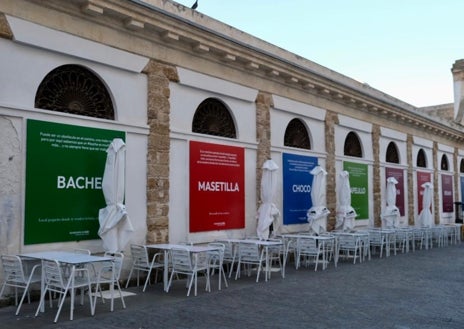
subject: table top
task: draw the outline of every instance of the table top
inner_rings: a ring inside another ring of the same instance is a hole
[[[148,248],[166,250],[170,250],[174,248],[184,248],[190,251],[191,252],[203,252],[214,251],[219,250],[219,247],[213,246],[209,246],[203,245],[205,246],[193,245],[192,245],[170,244],[150,244],[145,246]]]
[[[277,241],[273,240],[269,241],[268,240],[248,239],[220,239],[219,242],[222,241],[232,243],[246,243],[255,244],[263,246],[275,246],[280,245],[283,243],[281,241]]]
[[[25,253],[18,255],[21,257],[38,259],[43,260],[54,260],[65,263],[72,264],[79,264],[97,262],[112,261],[113,259],[112,257],[104,256],[99,256],[77,253],[66,251],[44,251],[40,252]]]
[[[335,236],[325,235],[314,235],[304,234],[292,233],[288,233],[286,234],[282,234],[282,237],[287,238],[306,238],[320,240],[330,240],[335,239]]]

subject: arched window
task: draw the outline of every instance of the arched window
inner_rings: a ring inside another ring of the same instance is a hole
[[[386,162],[395,163],[399,164],[399,153],[396,145],[394,142],[390,142],[387,147],[386,154]]]
[[[101,80],[91,71],[79,65],[63,65],[49,72],[42,81],[38,88],[35,98],[35,107],[37,108],[92,117],[115,120],[114,111],[112,101],[107,89]]]
[[[447,156],[444,154],[445,155],[442,155],[440,168],[442,169],[440,170],[448,171],[449,169],[449,164]]]
[[[224,103],[219,100],[212,98],[208,98],[199,105],[194,115],[192,125],[192,132],[209,135],[226,137],[231,138],[236,138],[236,129],[234,121],[229,110]]]
[[[464,173],[464,159],[461,159],[460,164],[460,173]]]
[[[421,167],[426,168],[427,166],[427,162],[426,155],[423,149],[420,149],[418,152],[416,161],[416,165],[417,167]]]
[[[311,149],[311,147],[309,135],[305,125],[300,119],[292,119],[287,126],[284,137],[284,145],[286,146],[305,149]]]
[[[344,147],[344,155],[363,158],[361,157],[363,157],[362,149],[360,141],[358,137],[354,132],[349,132],[345,140]]]

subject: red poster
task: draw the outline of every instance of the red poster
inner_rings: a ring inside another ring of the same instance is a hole
[[[453,212],[453,176],[451,175],[447,175],[443,174],[441,175],[442,185],[442,210],[444,213],[448,213]]]
[[[190,232],[196,232],[245,228],[245,219],[244,148],[191,141],[190,146]]]
[[[431,173],[418,171],[417,174],[417,185],[418,205],[418,214],[420,213],[422,209],[424,188],[423,189],[422,185],[427,182],[431,182]]]
[[[400,217],[405,215],[405,203],[404,182],[404,171],[403,169],[391,168],[386,167],[385,169],[386,173],[386,178],[384,179],[388,179],[388,177],[394,177],[398,182],[398,184],[396,184],[396,193],[397,191],[396,200],[396,205],[399,209],[400,213]]]

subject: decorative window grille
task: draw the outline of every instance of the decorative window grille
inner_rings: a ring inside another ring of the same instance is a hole
[[[234,121],[227,107],[219,100],[212,98],[208,98],[199,105],[194,115],[192,125],[192,131],[196,133],[231,138],[236,138],[236,129]]]
[[[443,155],[441,159],[441,167],[440,165],[441,170],[448,171],[449,169],[449,164],[448,159],[446,155]]]
[[[345,140],[344,149],[344,155],[362,158],[363,156],[362,149],[360,141],[358,137],[354,132],[349,132]]]
[[[35,99],[35,107],[37,108],[92,117],[114,120],[114,111],[111,98],[105,86],[97,76],[86,68],[76,65],[63,65],[53,70],[45,76],[37,91]]]
[[[416,164],[417,167],[421,167],[426,168],[427,166],[427,162],[426,155],[423,149],[420,149],[417,155]]]
[[[399,163],[399,155],[398,150],[395,143],[394,142],[390,142],[387,147],[386,154],[386,162],[393,163]]]
[[[309,135],[306,127],[300,119],[292,119],[289,123],[286,129],[284,137],[284,145],[286,146],[304,149],[311,149],[311,145]]]

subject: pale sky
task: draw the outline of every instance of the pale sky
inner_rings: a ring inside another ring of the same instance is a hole
[[[198,0],[197,11],[349,77],[359,81],[417,107],[453,103],[453,80],[450,68],[457,59],[464,59],[464,26],[463,22],[464,0],[206,0]],[[196,0],[177,0],[178,2],[190,8]]]

